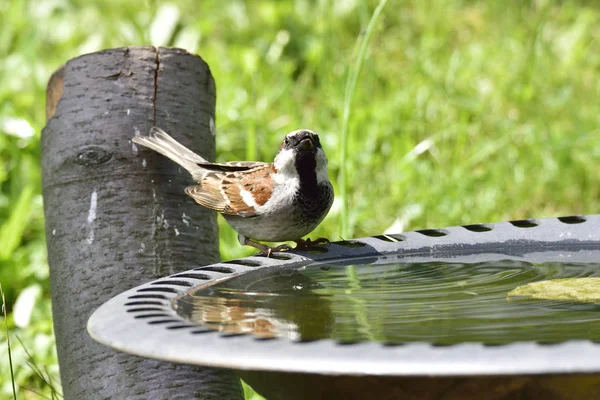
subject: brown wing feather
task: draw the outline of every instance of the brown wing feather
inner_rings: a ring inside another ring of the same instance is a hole
[[[271,169],[263,169],[252,172],[254,173],[244,174],[243,178],[239,180],[239,185],[241,189],[249,192],[253,197],[257,205],[263,206],[271,197],[273,188],[271,174],[272,173]]]
[[[257,205],[264,205],[271,196],[272,189],[271,176],[273,165],[266,163],[253,163],[253,167],[242,171],[235,171],[225,172],[221,170],[213,170],[204,174],[198,186],[192,186],[185,189],[186,194],[193,198],[198,204],[224,214],[251,217],[255,216],[255,208],[245,202],[242,196],[242,190],[246,191],[252,195]],[[242,166],[237,164],[250,164],[242,161],[242,163],[226,163],[237,169]]]
[[[219,191],[215,192],[212,188],[207,189],[199,185],[194,186],[190,186],[185,189],[185,193],[191,197],[199,204],[205,207],[224,214],[227,204],[224,198]]]

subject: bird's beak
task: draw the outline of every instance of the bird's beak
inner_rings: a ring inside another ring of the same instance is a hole
[[[313,137],[308,136],[301,140],[301,141],[299,144],[299,149],[308,151],[313,150],[314,146],[314,144],[312,138]]]

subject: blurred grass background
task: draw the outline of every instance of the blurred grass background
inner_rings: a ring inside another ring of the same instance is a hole
[[[228,2],[183,0],[173,4],[154,1],[0,0],[0,282],[5,290],[16,380],[21,399],[49,398],[51,392],[40,373],[59,386],[51,316],[41,194],[39,140],[44,123],[44,92],[49,75],[71,57],[105,48],[145,44],[178,46],[201,55],[209,64],[217,84],[217,160],[272,160],[284,133],[304,126],[319,132],[330,160],[330,175],[336,185],[337,198],[331,213],[312,236],[357,237],[393,231],[515,219],[599,212],[600,197],[600,3],[582,0],[491,0],[483,2],[464,0],[390,0],[375,24],[349,110],[347,125],[347,151],[343,156],[341,130],[347,82],[358,55],[357,41],[362,39],[378,1],[345,0],[233,1]],[[220,219],[222,258],[228,259],[253,253],[238,246],[234,231]],[[0,398],[12,395],[5,335],[0,336]],[[344,193],[340,189],[342,164],[348,176]],[[27,363],[38,366],[37,374]]]

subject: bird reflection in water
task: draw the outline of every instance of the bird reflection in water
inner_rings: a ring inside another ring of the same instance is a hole
[[[178,313],[187,319],[214,330],[229,334],[251,334],[259,338],[285,338],[296,341],[306,340],[317,337],[328,337],[333,323],[330,300],[328,296],[319,295],[313,291],[321,287],[307,276],[295,271],[291,274],[266,276],[262,279],[253,274],[249,274],[254,280],[241,276],[217,284],[208,288],[189,292],[176,300],[175,305]]]

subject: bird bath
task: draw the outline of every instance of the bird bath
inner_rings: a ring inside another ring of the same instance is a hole
[[[535,282],[565,278],[600,278],[600,216],[595,215],[435,229],[357,239],[297,253],[278,253],[275,258],[254,257],[199,267],[131,289],[104,304],[89,319],[88,330],[95,340],[125,352],[163,360],[233,369],[268,399],[340,398],[498,399],[522,397],[553,399],[592,398],[600,383],[600,304],[592,302],[527,299],[507,296],[513,289]]]

